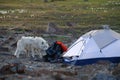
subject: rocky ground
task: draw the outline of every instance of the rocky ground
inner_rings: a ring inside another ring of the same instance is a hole
[[[41,60],[35,61],[34,59],[30,58],[22,57],[18,59],[15,57],[13,55],[16,48],[16,45],[17,41],[21,36],[26,35],[33,35],[33,32],[29,30],[25,30],[17,29],[18,28],[11,29],[1,28],[0,31],[0,80],[120,80],[120,62],[119,64],[115,64],[105,61],[101,61],[95,64],[88,65],[82,66],[73,66],[62,63],[53,63],[45,62]],[[51,39],[50,39],[46,38],[48,41],[49,43]],[[65,44],[69,44],[71,42],[69,42]]]

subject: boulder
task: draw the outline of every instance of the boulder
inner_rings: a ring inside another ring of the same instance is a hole
[[[22,65],[24,64],[17,62],[13,62],[15,63],[10,63],[6,65],[5,65],[0,69],[0,73],[2,74],[6,74],[4,75],[9,74],[19,73],[20,74],[25,72],[25,65]]]

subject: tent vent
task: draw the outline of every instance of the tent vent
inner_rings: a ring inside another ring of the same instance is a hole
[[[110,29],[109,25],[102,25],[103,29],[105,30],[109,30]]]

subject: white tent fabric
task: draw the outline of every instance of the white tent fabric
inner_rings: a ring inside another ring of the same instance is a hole
[[[77,57],[75,58],[70,59],[72,60],[82,60],[87,59],[100,58],[115,57],[120,57],[120,34],[110,29],[108,30],[103,29],[101,30],[93,30],[87,33],[82,36],[68,48],[68,51],[62,56],[65,57]]]
[[[105,56],[108,57],[120,57],[120,40],[118,40],[114,42],[108,46],[101,50],[103,51]]]

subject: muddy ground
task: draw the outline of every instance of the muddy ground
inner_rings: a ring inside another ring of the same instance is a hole
[[[5,28],[1,28],[0,31],[0,80],[120,80],[120,62],[119,64],[115,64],[105,61],[101,61],[95,64],[88,65],[82,66],[73,66],[62,63],[53,63],[45,62],[41,59],[39,60],[35,60],[29,57],[21,57],[18,59],[15,57],[13,55],[15,51],[16,47],[17,40],[20,39],[21,36],[26,36],[30,35],[31,36],[35,36],[34,32],[30,30],[24,30],[24,31],[20,29],[16,28],[10,29]],[[50,43],[53,41],[51,37],[45,37],[50,35],[46,33],[40,33],[36,36],[41,36],[41,35]],[[69,45],[75,40],[72,40],[66,39],[69,41],[64,41],[66,45],[67,44]]]

